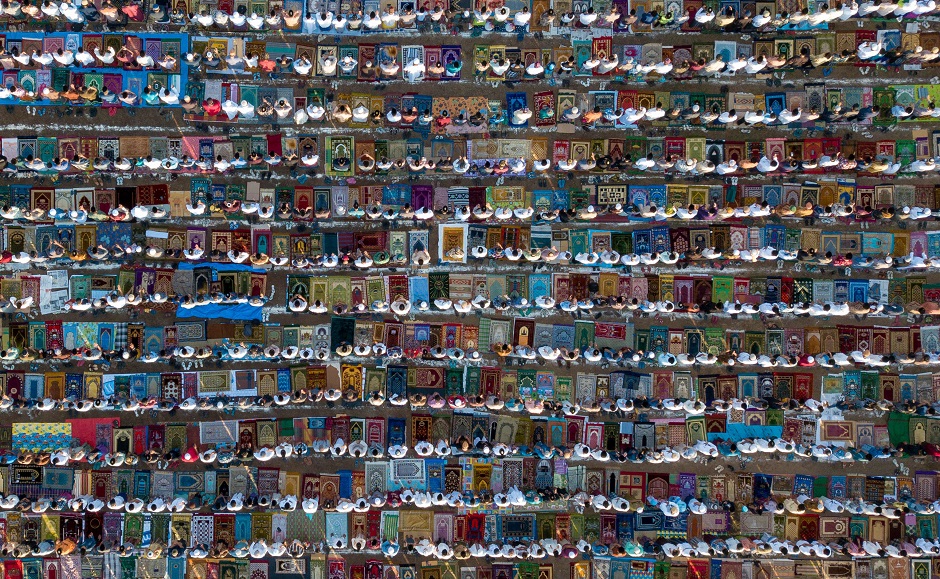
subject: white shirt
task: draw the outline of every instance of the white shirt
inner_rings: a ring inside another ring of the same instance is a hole
[[[93,56],[86,52],[82,51],[75,54],[73,59],[83,66],[89,66],[94,63],[95,59]],[[104,64],[108,64],[114,61],[114,53],[113,49],[109,49],[109,51],[105,54],[101,56],[105,57],[100,59]]]

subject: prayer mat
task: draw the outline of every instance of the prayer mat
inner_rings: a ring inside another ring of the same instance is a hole
[[[326,156],[324,170],[329,176],[334,177],[352,176],[354,172],[354,166],[352,157],[355,152],[355,139],[350,136],[326,136],[325,143]]]
[[[527,108],[527,94],[523,92],[510,92],[506,94],[506,108],[510,126],[515,127],[528,127],[528,121],[517,123],[514,117],[514,112]]]

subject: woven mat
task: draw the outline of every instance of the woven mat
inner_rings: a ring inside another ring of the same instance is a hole
[[[122,157],[132,158],[141,157],[145,157],[150,154],[150,138],[147,136],[124,136],[120,138],[120,153]]]

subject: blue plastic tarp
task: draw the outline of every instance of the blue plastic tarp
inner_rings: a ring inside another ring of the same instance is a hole
[[[260,321],[262,317],[262,308],[247,304],[207,304],[188,309],[178,307],[177,312],[177,317],[182,318],[224,319],[236,321]],[[209,268],[217,272],[238,272],[245,271],[262,274],[267,272],[245,264],[219,263],[202,263],[184,262],[179,264],[179,270],[191,270],[197,268]]]
[[[709,433],[708,436],[709,441],[714,441],[720,439],[737,442],[749,438],[757,438],[772,439],[782,436],[783,426],[771,426],[749,425],[734,423],[726,425],[726,432],[722,433]]]
[[[178,264],[178,269],[183,270],[192,270],[198,268],[209,268],[215,271],[222,272],[233,272],[248,271],[261,274],[266,273],[266,270],[255,268],[249,265],[244,264],[224,263],[214,263],[208,262],[198,263],[186,261]]]
[[[188,309],[178,307],[176,316],[180,318],[224,319],[238,321],[260,321],[262,318],[262,308],[251,305],[252,304],[233,304],[229,305],[217,304],[207,304]]]

